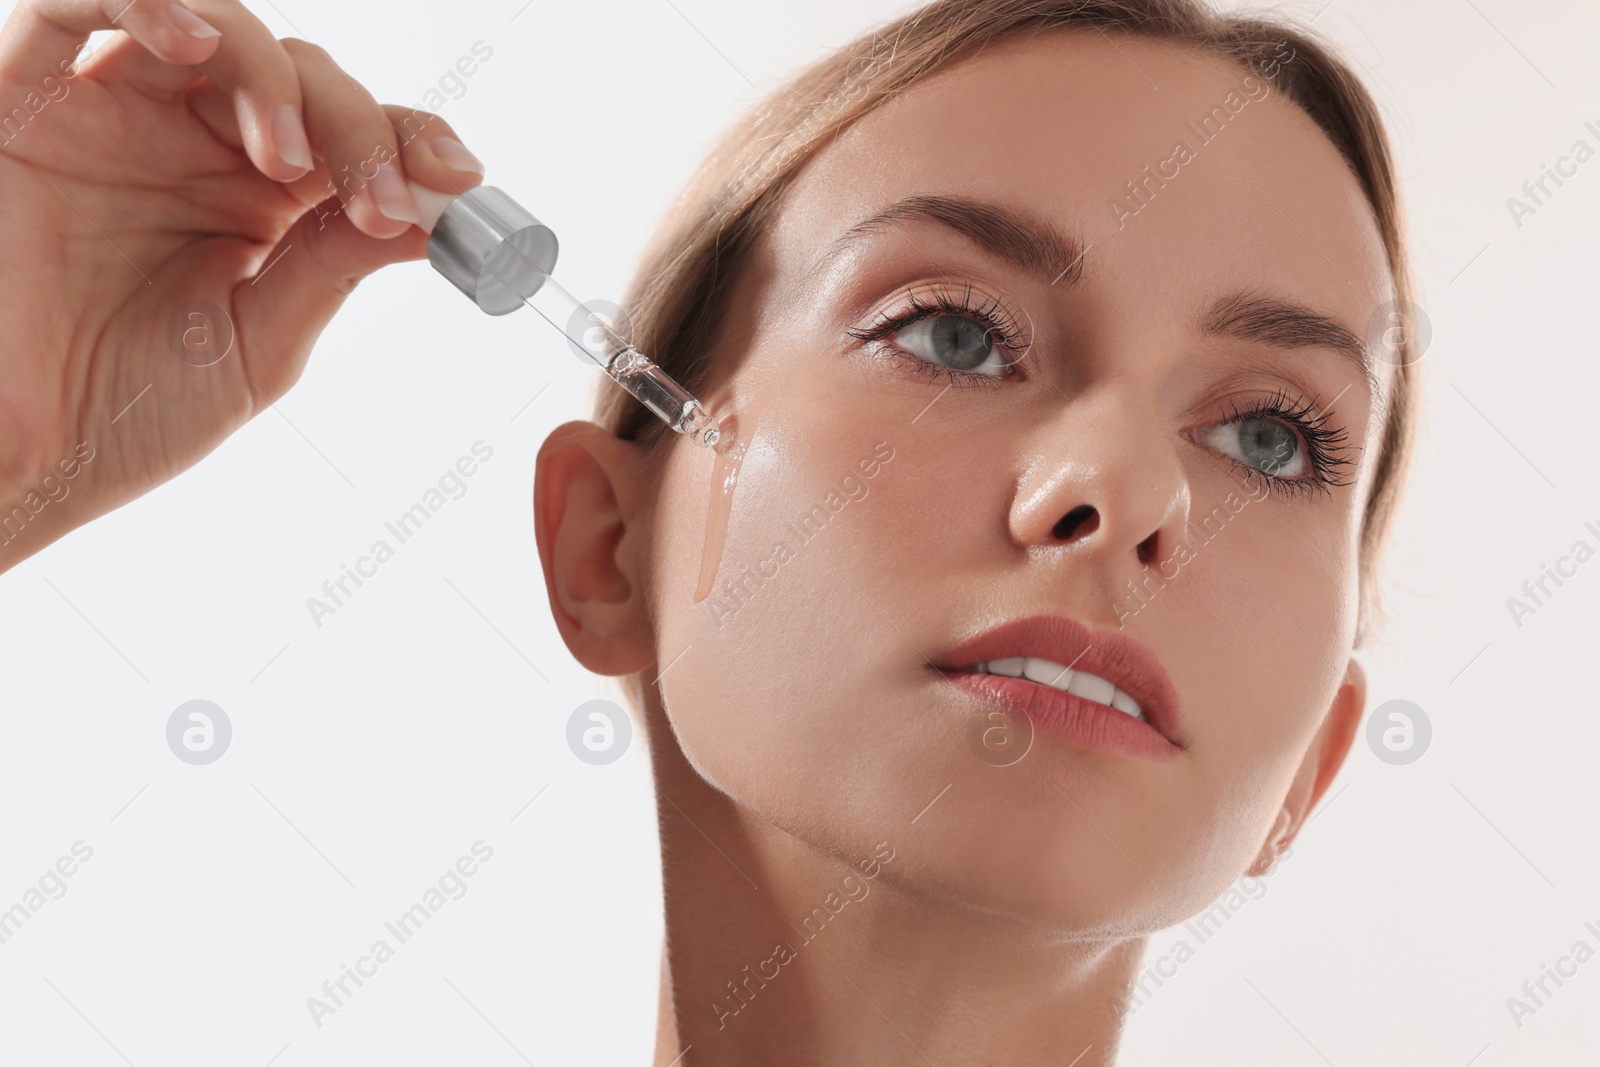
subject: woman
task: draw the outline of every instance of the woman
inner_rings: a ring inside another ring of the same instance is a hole
[[[1146,936],[1200,911],[1244,871],[1263,872],[1296,836],[1347,754],[1366,696],[1354,649],[1405,456],[1412,386],[1406,351],[1365,342],[1409,292],[1393,176],[1375,109],[1350,72],[1307,36],[1271,22],[1225,20],[1182,0],[994,0],[928,6],[805,71],[732,131],[661,232],[627,301],[634,339],[737,430],[720,455],[679,443],[613,391],[590,422],[563,425],[542,448],[535,489],[538,544],[556,623],[584,667],[631,680],[659,786],[667,917],[657,1063],[1111,1063]],[[10,434],[0,488],[18,506],[1,567],[189,466],[293,383],[321,327],[364,273],[423,252],[405,176],[448,193],[477,183],[481,169],[438,118],[379,106],[313,45],[276,40],[233,0],[164,5],[29,0],[0,34],[0,77],[39,98],[0,144],[12,288],[0,324],[15,339],[0,390]],[[196,303],[227,310],[231,359],[202,379],[184,359]],[[124,33],[79,66],[71,58],[112,16]],[[34,487],[65,476],[74,490],[33,509]]]
[[[802,72],[728,135],[662,229],[626,301],[634,339],[739,433],[723,461],[670,435],[616,390],[604,393],[594,421],[561,426],[541,450],[536,490],[538,541],[554,617],[572,653],[593,672],[624,677],[649,735],[660,805],[667,925],[656,1063],[1112,1063],[1146,935],[1197,914],[1245,872],[1263,873],[1295,837],[1343,762],[1363,711],[1365,680],[1351,656],[1404,459],[1411,383],[1404,351],[1365,342],[1408,291],[1393,175],[1373,104],[1347,69],[1307,36],[1272,22],[1222,19],[1185,0],[936,2]]]

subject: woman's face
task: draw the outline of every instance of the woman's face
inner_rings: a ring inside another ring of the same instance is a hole
[[[1380,236],[1358,183],[1332,145],[1272,81],[1277,68],[1247,70],[1177,45],[1075,32],[995,46],[909,90],[855,124],[807,165],[739,285],[716,355],[738,369],[702,401],[715,413],[738,412],[745,451],[710,596],[697,600],[704,544],[718,537],[712,452],[675,442],[654,510],[648,583],[665,711],[691,764],[750,815],[851,862],[889,842],[899,884],[1073,933],[1116,934],[1160,928],[1195,913],[1247,869],[1275,828],[1297,825],[1344,755],[1363,695],[1358,670],[1346,675],[1356,625],[1358,542],[1388,368],[1364,371],[1359,343],[1392,290]],[[1027,655],[1084,671],[1078,697],[1035,682],[975,678],[974,662]],[[972,652],[959,646],[1008,622],[1045,616],[1069,620]],[[987,684],[1034,702],[1041,719],[999,717]],[[1109,681],[1143,706],[1146,723],[1116,708]]]

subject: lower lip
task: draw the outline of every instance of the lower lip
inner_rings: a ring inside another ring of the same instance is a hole
[[[1150,724],[1120,711],[1066,692],[1021,678],[966,671],[944,673],[944,678],[989,703],[1003,705],[1027,716],[1038,730],[1084,748],[1102,752],[1158,759],[1176,757],[1180,750]]]

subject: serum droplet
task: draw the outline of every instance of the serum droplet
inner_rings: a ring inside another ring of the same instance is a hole
[[[719,423],[720,438],[713,446],[716,453],[713,465],[707,515],[707,523],[698,583],[693,601],[700,604],[710,593],[724,552],[733,499],[744,457],[757,429],[760,412],[768,396],[761,391],[737,412],[727,417]]]

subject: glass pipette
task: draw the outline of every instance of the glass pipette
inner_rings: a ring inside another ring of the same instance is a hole
[[[697,399],[636,348],[602,316],[577,300],[550,276],[558,252],[554,233],[497,187],[480,186],[453,198],[411,182],[411,190],[426,223],[432,216],[429,262],[487,313],[501,316],[526,304],[570,340],[577,349],[675,431],[704,446],[715,447],[727,436]]]

